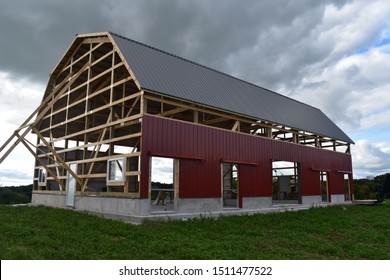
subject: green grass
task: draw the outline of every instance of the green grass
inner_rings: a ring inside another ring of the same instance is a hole
[[[384,204],[371,206],[335,206],[324,208],[316,208],[305,211],[267,214],[263,215],[226,217],[217,219],[197,219],[186,221],[156,222],[147,222],[141,225],[133,225],[88,215],[73,211],[43,207],[18,207],[0,206],[0,259],[390,259],[390,202]]]

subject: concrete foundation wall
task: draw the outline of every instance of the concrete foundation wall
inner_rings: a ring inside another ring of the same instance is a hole
[[[257,209],[268,208],[272,207],[272,197],[243,197],[242,200],[242,209]]]
[[[147,199],[136,199],[128,198],[108,197],[86,196],[79,196],[75,195],[75,203],[73,208],[77,210],[119,215],[132,216],[145,216],[150,215],[150,201]],[[38,194],[34,193],[32,196],[32,204],[42,205],[60,208],[68,208],[65,204],[66,195],[52,194]]]
[[[101,197],[79,196],[75,196],[75,209],[103,213],[107,213],[120,215],[131,216],[142,216],[149,215],[150,207],[150,201],[145,199],[118,198],[116,197]]]
[[[75,195],[75,210],[84,211],[108,218],[124,220],[130,222],[139,223],[146,219],[167,219],[167,217],[174,217],[178,219],[185,219],[202,215],[213,217],[224,215],[235,215],[261,213],[268,213],[285,209],[284,205],[273,205],[272,197],[242,197],[242,209],[223,209],[221,198],[190,198],[186,199],[180,198],[177,199],[177,211],[173,211],[169,213],[151,213],[151,203],[149,199],[137,199],[117,197],[81,196]],[[34,193],[32,196],[32,203],[38,205],[42,205],[60,208],[70,208],[65,205],[66,196],[57,194],[41,194]],[[321,196],[317,195],[311,196],[302,196],[302,205],[296,204],[295,209],[307,209],[313,206],[322,205]],[[345,204],[344,195],[331,195],[331,204]]]
[[[177,212],[188,213],[209,212],[213,212],[220,211],[222,210],[222,206],[221,199],[219,198],[205,198],[191,199],[193,198],[185,199],[179,198],[177,201]]]
[[[38,205],[42,205],[59,208],[65,208],[65,202],[66,198],[65,195],[51,194],[39,194],[33,193],[32,195],[32,199],[31,203],[34,204]]]
[[[332,194],[331,197],[331,204],[343,204],[347,203],[345,201],[345,196],[342,194]]]
[[[302,205],[318,205],[322,203],[322,197],[319,195],[313,195],[311,196],[302,196]]]

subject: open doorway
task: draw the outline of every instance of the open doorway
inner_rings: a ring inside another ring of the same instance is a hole
[[[272,172],[273,180],[272,182],[273,194],[272,198],[273,204],[301,204],[301,197],[300,174],[300,164],[296,162],[280,161],[272,161]]]
[[[151,212],[157,212],[176,211],[176,199],[178,188],[178,160],[171,158],[151,157],[150,161],[151,167],[150,186],[150,190]]]
[[[327,176],[327,172],[321,171],[320,174],[320,184],[321,192],[322,202],[329,202],[328,182]]]
[[[344,179],[345,195],[345,201],[351,201],[351,196],[350,185],[349,174],[344,174]]]
[[[239,203],[239,179],[238,165],[230,163],[222,163],[222,198],[223,208],[239,208],[240,204]]]

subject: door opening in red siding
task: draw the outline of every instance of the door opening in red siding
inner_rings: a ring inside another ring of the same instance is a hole
[[[344,174],[345,193],[345,201],[351,201],[351,189],[350,185],[349,174]]]
[[[230,163],[223,163],[221,164],[222,198],[223,208],[239,208],[241,203],[240,203],[239,180],[239,168],[238,164]]]
[[[177,192],[178,186],[177,182],[178,182],[176,174],[178,174],[178,170],[175,170],[179,164],[175,164],[176,160],[172,158],[150,157],[150,180],[149,189],[151,205],[151,212],[157,212],[176,211],[176,197],[175,192]]]
[[[272,164],[272,194],[273,192],[272,198],[273,204],[300,204],[302,199],[301,198],[301,193],[300,164],[296,162],[282,161],[273,161]]]
[[[330,201],[329,196],[328,176],[328,173],[324,171],[320,171],[320,182],[321,192],[322,202],[328,202]]]

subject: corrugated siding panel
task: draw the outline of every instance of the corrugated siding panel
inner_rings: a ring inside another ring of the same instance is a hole
[[[236,78],[184,59],[112,33],[116,44],[134,73],[142,88],[177,98],[247,116],[280,124],[348,142],[353,142],[347,135],[320,110],[308,105]]]
[[[231,160],[241,162],[256,162],[257,166],[240,164],[240,195],[245,196],[272,196],[272,160],[292,161],[301,163],[302,195],[320,195],[319,171],[313,171],[319,169],[330,170],[329,176],[330,194],[344,194],[344,183],[343,174],[336,171],[352,171],[351,155],[324,150],[238,133],[152,116],[144,116],[143,120],[142,155],[142,170],[141,193],[142,197],[147,197],[148,187],[149,159],[148,152],[170,154],[180,156],[191,156],[195,158],[204,158],[200,160],[180,159],[180,198],[221,197],[221,160]]]

